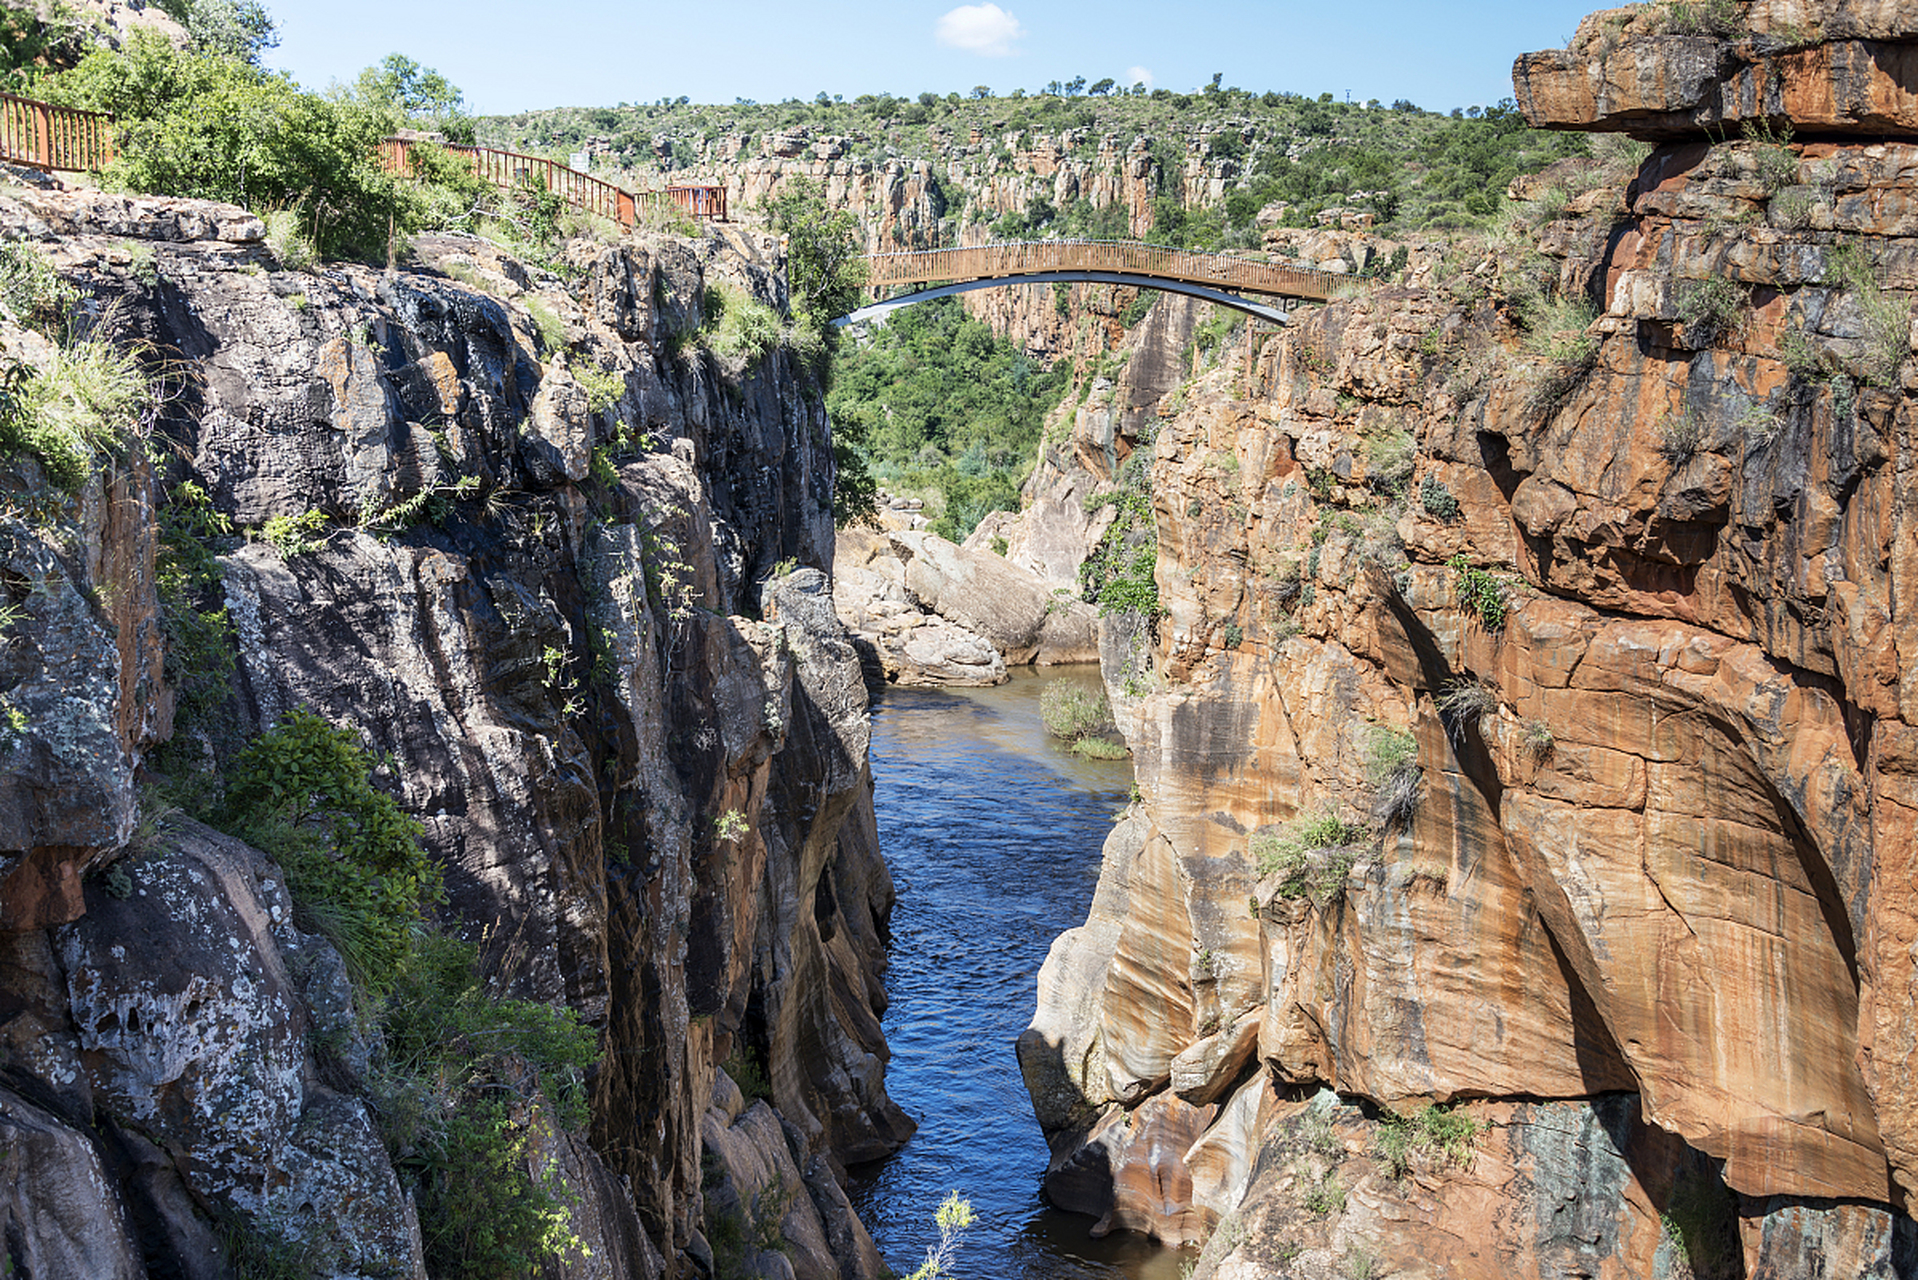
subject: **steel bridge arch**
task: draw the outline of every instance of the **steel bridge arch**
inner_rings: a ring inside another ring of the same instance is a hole
[[[871,303],[832,322],[840,326],[881,319],[902,307],[974,290],[1015,285],[1059,283],[1100,283],[1145,288],[1184,295],[1227,307],[1279,326],[1289,323],[1285,306],[1253,302],[1237,294],[1191,282],[1132,272],[1081,270],[1056,270],[992,277],[944,284]]]

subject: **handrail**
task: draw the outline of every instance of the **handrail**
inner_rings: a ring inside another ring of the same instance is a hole
[[[868,284],[874,287],[997,278],[1052,271],[1108,271],[1160,277],[1181,282],[1322,301],[1327,300],[1336,287],[1352,284],[1352,277],[1311,269],[1256,262],[1231,256],[1128,241],[1082,240],[1007,241],[961,248],[892,252],[866,256]]]
[[[726,189],[722,186],[670,186],[663,191],[634,193],[548,158],[485,147],[445,144],[444,150],[466,158],[476,176],[496,186],[509,189],[529,184],[541,187],[572,205],[631,227],[636,225],[640,211],[655,212],[670,206],[691,217],[722,221],[727,217]],[[413,173],[411,147],[416,139],[389,137],[381,140],[380,163],[388,172],[410,177]]]
[[[57,105],[0,92],[0,161],[50,171],[99,172],[114,160],[113,115]]]

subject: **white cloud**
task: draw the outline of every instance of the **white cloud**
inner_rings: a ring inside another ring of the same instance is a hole
[[[1134,66],[1127,69],[1121,79],[1123,86],[1129,89],[1132,85],[1143,83],[1148,90],[1153,87],[1154,81],[1153,74],[1148,69],[1138,66]]]
[[[1012,44],[1026,33],[1016,17],[993,3],[962,5],[944,14],[936,23],[935,34],[940,44],[986,56],[1001,57],[1013,54]]]

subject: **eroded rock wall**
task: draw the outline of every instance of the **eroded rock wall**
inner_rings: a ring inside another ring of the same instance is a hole
[[[1672,141],[1634,168],[1589,171],[1520,238],[1454,250],[1419,287],[1337,301],[1191,384],[1150,443],[1161,620],[1107,621],[1106,679],[1145,802],[1113,835],[1089,923],[1055,943],[1020,1059],[1055,1152],[1047,1195],[1119,1225],[1186,1242],[1213,1236],[1201,1276],[1312,1276],[1364,1256],[1416,1276],[1912,1275],[1918,1256],[1912,1219],[1910,788],[1913,405],[1908,141],[1778,143]],[[1470,1154],[1428,1144],[1400,1164],[1384,1154],[1437,1103],[1481,1126]],[[1563,334],[1551,297],[1593,304]],[[1599,120],[1638,130],[1635,108],[1605,107]]]
[[[332,948],[294,929],[283,882],[269,858],[210,831],[142,826],[134,781],[142,770],[215,776],[245,738],[299,707],[353,729],[384,764],[376,780],[419,820],[449,889],[443,925],[478,942],[497,987],[576,1008],[602,1038],[590,1134],[542,1133],[537,1157],[565,1186],[581,1248],[552,1264],[564,1276],[686,1276],[711,1257],[709,1195],[735,1207],[754,1167],[792,1170],[770,1239],[794,1242],[810,1276],[876,1276],[878,1259],[838,1185],[845,1165],[892,1151],[913,1126],[885,1094],[880,975],[892,888],[871,829],[865,693],[857,656],[831,608],[830,433],[818,391],[784,347],[745,364],[716,357],[700,341],[706,288],[721,278],[781,306],[777,247],[750,236],[572,245],[558,271],[529,268],[474,238],[424,237],[408,270],[279,271],[256,221],[235,208],[85,193],[23,193],[0,201],[0,216],[179,375],[151,448],[114,464],[66,511],[7,510],[8,590],[19,577],[21,642],[8,644],[3,844],[6,1121],[35,1158],[6,1201],[8,1249],[33,1275],[86,1274],[221,1274],[223,1245],[208,1212],[342,1245],[343,1274],[421,1274],[420,1231],[356,1090],[369,1061]],[[190,481],[235,534],[211,544],[233,637],[231,687],[176,717],[154,583],[156,511]],[[702,1165],[703,1127],[729,1059],[764,1079],[767,1116]],[[277,517],[308,519],[293,543],[260,536]],[[33,359],[31,335],[9,333],[15,357]],[[20,462],[16,495],[41,482]]]

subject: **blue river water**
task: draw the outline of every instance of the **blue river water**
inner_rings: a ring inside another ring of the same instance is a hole
[[[951,1190],[970,1200],[976,1215],[950,1274],[958,1280],[1175,1280],[1186,1256],[1126,1232],[1092,1240],[1091,1219],[1050,1209],[1038,1193],[1048,1154],[1019,1073],[1012,1045],[1033,1014],[1038,971],[1055,936],[1083,923],[1097,880],[1102,844],[1131,789],[1130,763],[1079,759],[1046,734],[1039,713],[1039,691],[1056,678],[1097,686],[1096,668],[1016,672],[1011,684],[983,691],[889,691],[874,707],[872,752],[878,829],[898,891],[887,984],[891,1004],[882,1022],[892,1051],[888,1091],[921,1126],[906,1147],[885,1161],[853,1170],[852,1200],[890,1265],[908,1276],[936,1236],[933,1211]]]

